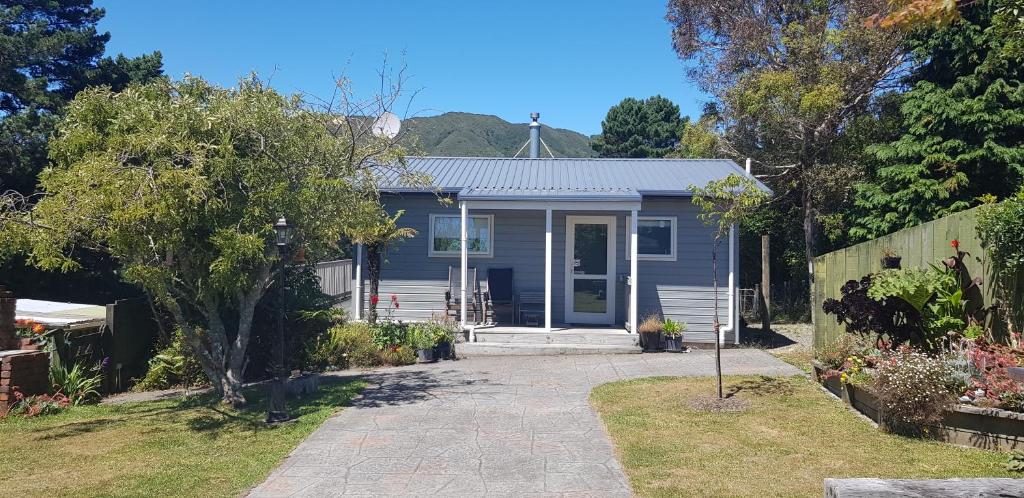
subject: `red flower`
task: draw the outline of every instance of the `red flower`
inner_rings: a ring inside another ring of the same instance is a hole
[[[953,239],[950,244],[951,246],[952,247],[957,250],[959,249],[959,242],[957,239]]]
[[[399,309],[399,304],[398,300],[397,295],[393,294],[390,297],[392,305],[395,307],[393,308]]]
[[[370,300],[371,304],[376,305],[379,303],[379,296],[375,294],[370,296]]]

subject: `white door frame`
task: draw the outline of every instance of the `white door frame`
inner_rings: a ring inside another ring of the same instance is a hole
[[[615,298],[617,268],[616,251],[616,232],[617,216],[592,216],[566,215],[565,270],[565,323],[615,324],[617,302]],[[573,271],[574,267],[574,230],[576,224],[607,224],[608,228],[607,253],[608,261],[607,274],[603,276],[592,275],[582,276],[576,276]],[[573,311],[573,282],[576,278],[587,279],[603,279],[607,281],[606,313],[578,313]]]

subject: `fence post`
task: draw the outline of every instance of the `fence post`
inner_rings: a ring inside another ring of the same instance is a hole
[[[771,309],[770,286],[770,256],[769,235],[766,234],[761,236],[761,291],[759,296],[761,303],[761,308],[762,332],[766,332],[770,330],[771,324]]]

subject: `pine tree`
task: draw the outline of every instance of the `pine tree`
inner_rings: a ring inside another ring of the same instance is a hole
[[[118,91],[133,82],[145,82],[161,76],[161,54],[157,52],[136,58],[119,57],[103,57],[105,45],[111,34],[97,32],[96,25],[105,14],[104,10],[92,7],[92,0],[21,0],[0,2],[0,139],[0,191],[11,189],[27,194],[34,188],[37,175],[47,163],[47,141],[64,106],[80,91],[88,86],[107,85]]]
[[[869,150],[880,165],[872,179],[857,186],[855,205],[862,211],[850,233],[855,238],[873,238],[976,205],[983,194],[1006,196],[1014,193],[1024,177],[1024,63],[1003,49],[1007,41],[1005,32],[993,28],[991,6],[980,3],[962,10],[961,19],[947,26],[920,31],[908,41],[913,52],[922,64],[915,72],[912,89],[904,95],[901,111],[905,133],[895,141],[872,146]]]
[[[680,108],[669,99],[657,95],[644,100],[628,97],[611,108],[602,124],[602,133],[593,140],[593,147],[601,157],[635,158],[664,157],[676,148],[685,125],[688,120],[681,117]]]

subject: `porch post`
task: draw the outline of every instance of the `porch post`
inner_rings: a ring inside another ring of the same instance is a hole
[[[353,299],[353,315],[356,320],[361,319],[361,314],[363,294],[362,289],[362,258],[363,246],[361,243],[356,245],[356,252],[357,254],[355,264],[355,280],[354,291],[352,295]]]
[[[545,310],[544,314],[545,318],[545,328],[547,332],[551,332],[552,328],[552,316],[551,316],[552,302],[552,209],[548,207],[545,211],[545,225],[546,229],[545,236]]]
[[[467,295],[468,259],[467,235],[468,233],[468,206],[466,202],[462,202],[460,206],[461,210],[461,232],[460,239],[461,261],[460,320],[462,329],[465,329],[467,325],[467,310],[468,306]]]
[[[634,334],[638,332],[638,282],[637,278],[638,268],[638,210],[635,209],[631,211],[630,226],[630,279],[629,312],[630,331]]]

